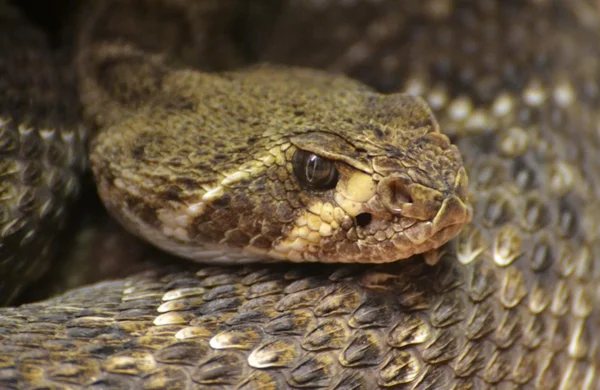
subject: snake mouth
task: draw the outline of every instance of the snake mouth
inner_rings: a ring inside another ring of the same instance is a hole
[[[356,262],[390,262],[402,259],[440,247],[459,233],[462,227],[472,220],[472,208],[467,200],[468,179],[465,171],[463,167],[457,173],[454,183],[441,191],[415,182],[405,175],[399,174],[390,175],[379,181],[371,199],[358,205],[339,195],[336,200],[354,220],[348,235],[359,246],[364,258],[354,257]],[[377,247],[386,248],[380,251]]]
[[[433,216],[427,219],[420,219],[404,216],[400,213],[392,214],[387,211],[376,195],[371,201],[362,203],[362,207],[349,207],[344,214],[341,206],[336,208],[330,204],[313,206],[298,218],[286,237],[278,241],[268,253],[272,257],[297,262],[354,263],[376,264],[394,262],[438,248],[456,236],[465,224],[471,220],[472,207],[457,195],[450,195],[441,202]],[[339,215],[339,219],[331,220],[331,215]],[[353,205],[348,202],[341,202],[344,206]]]
[[[398,215],[394,215],[391,219],[380,216],[367,212],[363,212],[354,217],[356,241],[364,252],[371,252],[369,246],[373,249],[378,246],[384,246],[389,249],[382,251],[386,254],[380,258],[370,258],[368,262],[390,262],[402,259],[440,247],[458,234],[462,227],[472,219],[472,208],[456,195],[451,195],[444,200],[433,218],[425,220]]]
[[[337,190],[329,202],[316,201],[308,206],[294,221],[283,238],[276,240],[268,254],[276,258],[298,262],[377,263],[386,263],[400,260],[438,248],[457,235],[465,224],[471,221],[472,209],[467,200],[467,175],[461,167],[453,185],[439,190],[398,175],[389,176],[377,182],[367,175],[354,172],[347,174],[348,178]]]
[[[360,213],[355,216],[355,226],[363,248],[369,245],[385,245],[384,240],[394,245],[387,250],[388,258],[380,260],[386,262],[399,260],[440,247],[459,233],[462,227],[472,220],[472,208],[467,200],[468,179],[465,169],[461,167],[458,171],[453,184],[441,191],[415,182],[405,175],[396,174],[385,177],[377,184],[377,196],[365,204]]]

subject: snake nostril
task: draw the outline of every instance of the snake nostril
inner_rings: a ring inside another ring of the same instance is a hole
[[[370,223],[372,219],[372,215],[369,213],[361,213],[356,216],[356,224],[361,227],[365,227],[366,226]]]
[[[395,214],[401,213],[404,205],[410,204],[414,202],[412,194],[409,188],[410,180],[404,177],[399,177],[389,176],[380,181],[377,191],[385,207],[391,212]]]
[[[389,183],[391,193],[391,197],[390,201],[395,205],[399,205],[407,203],[413,203],[413,200],[409,190],[405,184],[400,180],[394,180]]]

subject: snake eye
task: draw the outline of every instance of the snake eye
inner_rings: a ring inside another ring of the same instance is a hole
[[[302,187],[307,189],[324,191],[335,187],[338,180],[338,172],[334,162],[330,160],[309,152],[301,150],[297,150],[294,154],[292,160],[293,171],[299,182]]]

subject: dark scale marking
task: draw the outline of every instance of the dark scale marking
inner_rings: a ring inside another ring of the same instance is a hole
[[[231,195],[229,194],[224,194],[224,195],[215,200],[212,204],[217,208],[227,207],[231,202]]]
[[[173,99],[168,99],[164,107],[168,110],[179,111],[187,111],[194,112],[197,106],[196,103],[190,100],[178,97],[171,98]]]
[[[170,186],[167,190],[167,191],[163,193],[164,198],[167,200],[172,201],[176,201],[180,200],[181,190],[180,188],[174,186]]]
[[[200,183],[191,178],[181,177],[177,177],[175,180],[176,184],[181,187],[190,192],[198,190],[200,187]]]

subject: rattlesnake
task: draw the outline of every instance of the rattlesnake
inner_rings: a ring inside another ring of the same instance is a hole
[[[39,46],[44,59],[53,58],[40,35],[32,35],[17,14],[8,14],[6,74],[25,75],[21,83],[9,84],[11,119],[3,122],[2,144],[34,157],[32,164],[6,158],[3,176],[20,178],[23,188],[8,180],[8,189],[33,188],[37,196],[4,197],[25,200],[17,210],[38,210],[40,218],[23,225],[61,220],[64,207],[51,208],[49,187],[61,201],[77,192],[76,172],[83,170],[81,145],[93,125],[91,159],[101,194],[110,211],[132,230],[171,252],[206,262],[249,261],[274,255],[295,261],[378,262],[412,256],[415,244],[386,246],[398,232],[384,232],[404,218],[428,221],[445,214],[451,228],[442,238],[416,237],[426,245],[413,253],[428,251],[454,236],[472,215],[466,204],[467,172],[474,219],[447,245],[433,253],[383,265],[257,265],[231,266],[173,265],[166,253],[152,271],[75,290],[47,301],[0,310],[0,384],[7,387],[72,386],[120,387],[361,388],[597,388],[598,330],[598,204],[600,169],[598,124],[598,10],[593,2],[510,1],[296,2],[280,3],[267,29],[253,22],[260,5],[233,1],[221,2],[115,1],[109,17],[91,12],[80,27],[75,64],[86,127],[77,127],[70,78],[61,62],[43,64],[15,49]],[[244,48],[260,61],[278,64],[241,71],[202,75],[185,69],[190,61],[206,69],[234,67],[243,62],[226,28],[234,23],[252,31]],[[3,245],[11,250],[36,240],[46,245],[57,239],[47,231],[3,227]],[[316,192],[295,169],[316,156],[324,157],[326,192]],[[435,114],[418,98],[398,94],[380,95],[356,81],[297,66],[308,66],[345,74],[386,92],[401,90],[424,97]],[[329,233],[337,221],[351,246],[333,246],[310,232]],[[207,236],[245,250],[233,254],[192,240]],[[71,174],[40,170],[40,155],[50,161],[63,161]],[[188,130],[199,123],[192,113],[199,113],[210,140]],[[29,270],[41,267],[25,259],[43,259],[36,254],[17,252]],[[247,135],[251,126],[269,127],[252,138]],[[240,194],[218,201],[240,182]],[[241,22],[236,6],[244,3],[248,17]],[[357,244],[373,228],[370,246]],[[337,204],[348,216],[331,217]],[[306,213],[291,213],[294,204],[308,208]],[[386,180],[388,171],[407,173]],[[28,149],[32,139],[43,146]],[[388,216],[400,210],[398,221]]]

